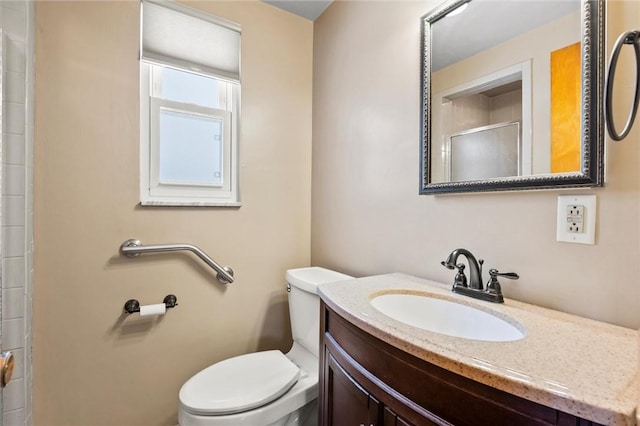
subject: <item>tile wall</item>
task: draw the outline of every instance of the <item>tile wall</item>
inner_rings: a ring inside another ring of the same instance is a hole
[[[34,3],[30,1],[4,1],[0,1],[0,24],[3,34],[2,80],[3,84],[2,113],[2,136],[1,153],[2,157],[1,240],[1,274],[2,308],[1,323],[2,329],[1,342],[2,350],[11,350],[17,358],[13,378],[2,394],[2,426],[32,424],[31,395],[32,382],[31,365],[31,316],[33,256],[33,115],[33,66],[34,36],[33,19]]]

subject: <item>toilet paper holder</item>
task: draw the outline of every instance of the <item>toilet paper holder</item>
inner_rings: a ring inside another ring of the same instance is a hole
[[[140,312],[140,304],[138,300],[134,299],[130,299],[125,303],[124,308],[124,312],[131,314],[136,312]],[[173,308],[178,305],[177,300],[177,296],[170,294],[163,299],[163,302],[166,306],[166,308]]]

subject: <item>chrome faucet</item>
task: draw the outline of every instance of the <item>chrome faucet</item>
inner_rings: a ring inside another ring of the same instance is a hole
[[[482,280],[482,266],[484,262],[482,259],[477,260],[473,254],[464,248],[460,248],[451,252],[447,258],[440,264],[451,270],[458,268],[452,289],[453,292],[465,295],[482,300],[498,303],[503,303],[504,299],[501,291],[501,287],[497,277],[502,277],[510,279],[519,279],[518,274],[512,272],[506,273],[500,273],[496,268],[489,271],[490,278],[485,288],[483,287]],[[465,265],[456,263],[460,254],[466,257],[469,266],[470,274],[468,282],[464,273]]]

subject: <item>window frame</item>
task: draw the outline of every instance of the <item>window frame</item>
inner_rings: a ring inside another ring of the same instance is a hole
[[[153,96],[154,69],[158,67],[167,68],[163,65],[156,65],[141,61],[140,66],[140,204],[144,206],[196,206],[241,207],[239,187],[239,143],[240,83],[217,78],[217,80],[227,83],[224,96],[227,100],[226,109],[218,109],[162,99]],[[228,140],[223,143],[223,187],[207,186],[200,184],[163,184],[158,179],[159,161],[159,139],[153,129],[158,125],[158,114],[162,106],[192,115],[219,116],[224,117],[223,138]],[[210,75],[203,75],[208,78],[216,78]],[[175,68],[180,71],[191,72],[186,70]]]

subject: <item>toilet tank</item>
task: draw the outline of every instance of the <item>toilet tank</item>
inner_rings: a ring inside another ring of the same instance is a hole
[[[289,285],[289,307],[293,341],[301,345],[317,357],[319,353],[319,297],[317,293],[317,287],[321,284],[353,278],[354,277],[319,267],[306,267],[308,268],[291,269],[286,272],[286,278]]]

